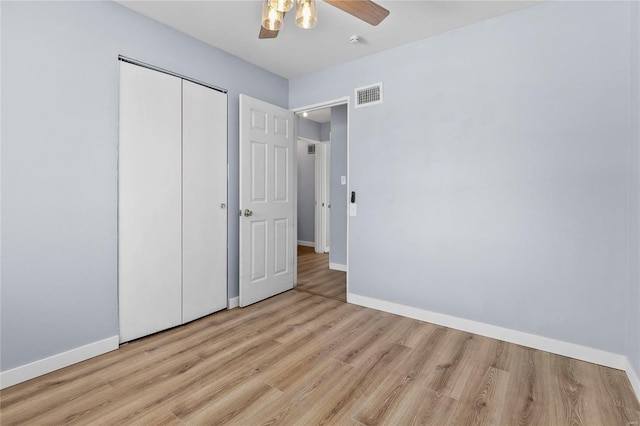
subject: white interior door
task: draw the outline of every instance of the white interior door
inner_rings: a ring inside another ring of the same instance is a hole
[[[323,143],[315,143],[315,159],[314,163],[315,169],[314,183],[315,195],[315,202],[314,221],[315,228],[314,237],[315,241],[314,246],[315,253],[324,253],[324,241],[323,218],[325,208],[324,191],[324,177],[323,170],[324,166],[323,149]]]
[[[294,204],[294,159],[295,151],[294,128],[294,114],[287,110],[244,95],[240,95],[240,250],[239,305],[245,306],[287,290],[293,288],[295,275],[294,266],[295,235]]]
[[[118,184],[118,266],[120,342],[127,341],[181,324],[181,83],[181,79],[120,61],[120,104]]]
[[[330,240],[330,143],[316,143],[315,174],[315,197],[316,201],[315,208],[315,251],[318,253],[328,253],[330,248],[329,246]]]
[[[331,201],[330,183],[331,171],[330,166],[331,152],[331,147],[330,143],[323,144],[323,160],[324,164],[323,171],[323,178],[324,198],[326,207],[323,211],[323,241],[324,245],[323,250],[326,253],[330,252],[330,239],[331,231],[330,233]]]
[[[182,321],[187,322],[225,308],[227,304],[227,100],[226,94],[183,79],[183,153],[183,181],[182,194],[183,224]]]

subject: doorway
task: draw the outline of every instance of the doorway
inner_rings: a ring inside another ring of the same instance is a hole
[[[326,297],[347,301],[347,275],[348,179],[348,98],[337,101],[296,111],[298,141],[297,146],[297,228],[298,235],[297,266],[297,289]]]
[[[297,284],[296,288],[301,291],[346,302],[346,272],[335,270],[329,268],[329,253],[316,253],[313,247],[298,245],[297,260]]]

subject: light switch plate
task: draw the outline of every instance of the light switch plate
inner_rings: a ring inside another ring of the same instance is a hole
[[[349,215],[352,216],[357,216],[357,205],[356,203],[352,203],[350,204],[349,205]]]
[[[341,185],[346,185],[346,176],[341,176]]]

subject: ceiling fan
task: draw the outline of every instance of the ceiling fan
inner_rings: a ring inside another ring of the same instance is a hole
[[[327,3],[355,17],[375,26],[381,22],[389,15],[390,11],[370,0],[323,0]],[[267,39],[276,38],[283,24],[283,20],[285,13],[293,9],[294,4],[294,0],[263,0],[262,23],[259,34],[259,39]],[[317,21],[316,8],[316,0],[295,0],[296,8],[296,25],[301,28],[309,29],[314,27]]]

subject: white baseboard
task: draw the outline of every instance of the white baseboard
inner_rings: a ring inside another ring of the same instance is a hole
[[[27,364],[6,371],[0,372],[0,390],[14,385],[68,366],[111,351],[119,348],[119,336],[113,336],[106,339],[95,342]]]
[[[330,263],[329,265],[329,269],[333,270],[344,271],[342,272],[347,272],[347,265],[335,263]]]
[[[395,303],[350,293],[347,296],[347,302],[387,312],[480,335],[577,359],[621,370],[626,370],[628,363],[627,358],[623,355],[618,354],[576,344],[557,340],[527,333],[488,324],[447,315]]]
[[[238,307],[239,305],[239,297],[233,297],[235,298],[228,299],[228,302],[227,309],[233,309]]]
[[[314,247],[315,247],[315,243],[314,242],[298,240],[297,243],[299,246]]]
[[[636,394],[636,398],[640,401],[640,379],[637,373],[633,367],[629,359],[626,357],[626,368],[624,369],[626,372],[629,380]]]

